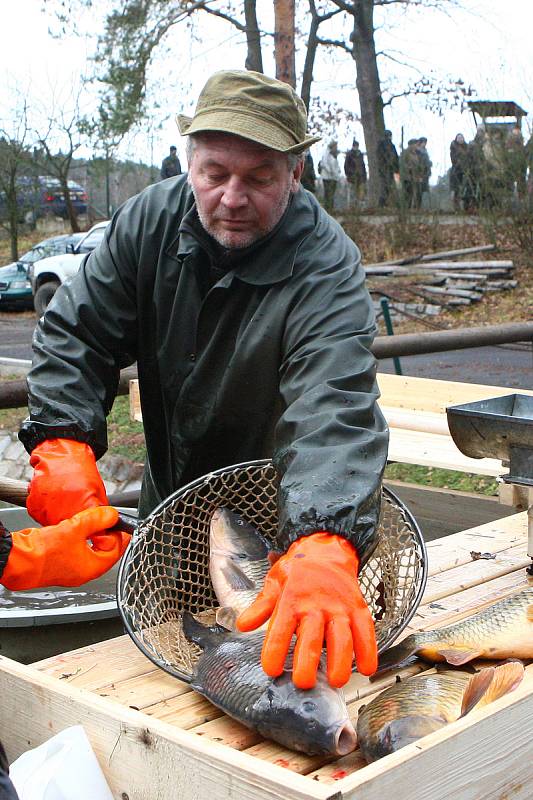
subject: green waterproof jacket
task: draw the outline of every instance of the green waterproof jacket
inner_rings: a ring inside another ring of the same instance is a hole
[[[120,369],[137,361],[147,453],[140,507],[142,517],[183,484],[219,467],[272,456],[279,475],[279,546],[283,549],[300,536],[322,530],[343,535],[357,547],[361,558],[366,559],[374,547],[382,473],[386,460],[388,431],[377,405],[376,363],[369,349],[375,333],[375,320],[357,247],[308,192],[300,188],[274,232],[246,250],[234,252],[217,282],[204,287],[199,277],[209,261],[216,268],[207,237],[200,226],[185,175],[153,185],[128,201],[115,215],[99,248],[88,257],[77,274],[59,288],[35,332],[33,365],[28,377],[30,413],[19,434],[28,452],[45,438],[66,437],[89,443],[99,458],[107,449],[106,418],[115,397]]]

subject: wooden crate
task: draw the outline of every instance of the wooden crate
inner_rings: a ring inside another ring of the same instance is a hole
[[[315,798],[319,800],[381,800],[389,796],[399,800],[415,797],[430,800],[525,800],[531,796],[533,743],[530,734],[530,718],[533,711],[533,673],[528,669],[525,681],[514,693],[371,765],[365,765],[359,751],[337,760],[299,754],[265,740],[222,713],[185,684],[159,670],[124,636],[27,666],[0,658],[0,728],[10,760],[71,724],[83,724],[116,800],[251,800],[255,798]],[[434,627],[466,616],[527,585],[526,564],[527,516],[524,512],[428,543],[430,575],[423,601],[407,632]],[[376,683],[354,674],[346,690],[351,715],[355,718],[359,706],[395,679],[386,675]],[[471,552],[493,553],[494,558],[473,560]],[[418,664],[401,671],[405,676],[422,670]]]

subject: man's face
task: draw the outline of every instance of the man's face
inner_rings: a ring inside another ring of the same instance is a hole
[[[200,220],[204,228],[219,244],[228,249],[239,249],[247,247],[270,232],[276,225],[286,209],[290,194],[298,189],[303,164],[299,162],[294,171],[289,172],[286,155],[234,135],[214,133],[197,137],[189,168],[189,181],[194,194]]]

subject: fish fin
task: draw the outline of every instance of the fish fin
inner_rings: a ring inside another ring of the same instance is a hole
[[[485,694],[491,683],[495,672],[494,667],[488,667],[483,669],[470,678],[467,684],[463,695],[460,718],[464,717],[467,714],[474,708]]]
[[[482,650],[472,650],[465,648],[454,648],[442,648],[435,651],[440,655],[450,664],[456,666],[460,666],[482,655],[484,651]]]
[[[521,682],[524,676],[524,667],[522,663],[518,661],[511,661],[494,668],[494,673],[491,682],[479,704],[481,706],[485,705],[497,699],[514,690]]]
[[[182,611],[182,629],[186,638],[204,649],[220,644],[220,635],[228,632],[218,626],[212,627],[205,626],[200,622],[188,611]]]
[[[529,622],[533,622],[533,605],[529,605],[526,612],[527,618]]]
[[[236,627],[236,621],[238,614],[236,610],[228,605],[217,609],[216,614],[216,621],[217,625],[226,629],[229,631],[235,631]]]
[[[380,654],[377,673],[394,668],[406,660],[418,651],[419,645],[415,634],[412,634],[396,645],[386,650],[384,653]]]
[[[235,564],[230,559],[226,559],[224,563],[221,567],[221,571],[230,588],[235,591],[249,591],[257,588],[255,583]]]

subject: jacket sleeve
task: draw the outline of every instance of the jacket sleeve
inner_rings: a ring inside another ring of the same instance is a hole
[[[77,274],[61,285],[38,324],[33,339],[33,363],[28,378],[30,416],[22,425],[19,438],[30,453],[37,444],[48,438],[70,438],[89,443],[98,459],[107,449],[106,417],[110,410],[117,391],[120,369],[135,362],[137,345],[136,302],[136,272],[138,260],[138,247],[136,239],[142,228],[142,201],[137,197],[128,202],[115,216],[107,228],[103,242],[83,263]]]
[[[370,350],[375,333],[375,318],[357,248],[335,222],[324,223],[315,250],[306,256],[320,266],[301,280],[288,313],[279,385],[286,408],[277,425],[274,462],[281,477],[278,500],[279,514],[279,545],[284,550],[299,537],[323,530],[344,536],[355,546],[362,562],[368,558],[375,545],[380,506],[381,483],[388,447],[388,428],[377,405],[376,362]]]

